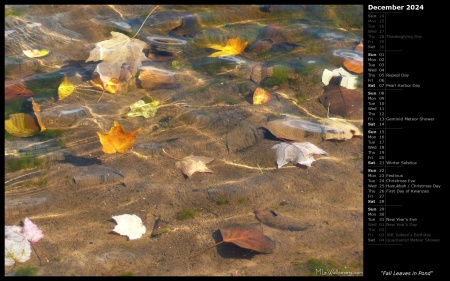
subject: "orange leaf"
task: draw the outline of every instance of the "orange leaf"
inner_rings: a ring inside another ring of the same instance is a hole
[[[114,121],[114,125],[107,134],[97,132],[100,138],[100,142],[103,146],[102,151],[105,153],[112,154],[118,152],[125,153],[127,149],[131,149],[131,145],[136,139],[135,135],[142,129],[140,128],[129,133],[125,132],[117,121]]]
[[[96,77],[90,81],[93,87],[103,91],[103,90],[113,94],[117,93],[120,89],[121,85],[119,80],[116,78],[112,78],[104,84],[100,77]]]
[[[343,63],[344,67],[350,72],[352,72],[356,74],[360,74],[363,73],[363,63],[362,61],[354,60],[345,60]]]
[[[207,47],[212,49],[219,50],[219,52],[216,52],[210,55],[209,56],[209,57],[228,56],[233,56],[242,53],[248,44],[248,42],[242,43],[240,37],[236,37],[238,38],[232,38],[228,39],[225,46],[223,46],[215,44],[208,44]]]
[[[230,242],[235,244],[243,248],[253,250],[262,253],[273,253],[276,243],[268,237],[264,235],[262,231],[258,228],[260,224],[250,224],[248,225],[233,225],[226,227],[220,229],[221,234],[224,242]]]
[[[267,102],[271,99],[271,96],[269,92],[260,87],[258,87],[255,91],[253,95],[253,103],[254,105],[263,104]]]

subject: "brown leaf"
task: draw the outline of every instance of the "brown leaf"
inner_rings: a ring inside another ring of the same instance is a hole
[[[272,253],[275,248],[275,242],[268,237],[264,235],[260,228],[259,224],[250,224],[248,225],[231,225],[220,229],[221,234],[224,242],[230,242],[235,244],[240,247],[256,251],[262,253]]]
[[[26,99],[32,96],[33,94],[24,84],[20,82],[10,81],[5,81],[5,100],[22,99]]]
[[[361,109],[363,105],[363,95],[357,91],[344,88],[340,86],[341,77],[335,75],[330,81],[328,85],[324,87],[324,93],[318,98],[320,103],[327,109],[329,108],[330,113],[337,114],[343,117],[348,116]]]
[[[100,142],[103,146],[102,151],[105,153],[112,154],[118,152],[125,153],[127,149],[131,149],[131,145],[136,139],[135,135],[141,130],[140,128],[134,131],[128,133],[124,131],[118,122],[114,120],[114,125],[107,134],[97,132],[100,138]]]
[[[176,167],[182,171],[186,176],[190,177],[196,172],[204,172],[213,173],[213,171],[207,168],[206,164],[214,160],[215,159],[203,156],[196,156],[192,155],[190,156],[185,157],[180,161],[176,162]]]

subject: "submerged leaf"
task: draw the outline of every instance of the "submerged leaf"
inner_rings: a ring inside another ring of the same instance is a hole
[[[135,142],[136,138],[135,135],[142,129],[140,128],[129,133],[125,132],[117,121],[114,121],[114,125],[107,134],[97,132],[100,138],[100,142],[103,146],[102,151],[105,153],[112,154],[118,152],[125,153],[127,149],[131,149],[131,145]]]
[[[11,114],[9,120],[5,120],[5,130],[13,136],[20,137],[28,137],[32,136],[41,131],[37,124],[35,119],[32,115],[23,113],[17,113],[15,114]]]
[[[23,235],[25,236],[27,240],[34,243],[39,241],[40,239],[44,237],[44,235],[41,229],[35,224],[30,220],[27,218],[25,218],[24,223],[24,225],[22,231]]]
[[[196,172],[204,172],[213,173],[213,171],[207,168],[206,164],[214,160],[215,159],[203,156],[196,156],[193,155],[185,157],[180,161],[176,162],[176,167],[182,171],[182,173],[189,177],[190,177]]]
[[[43,49],[41,50],[34,49],[30,50],[23,50],[23,52],[27,57],[32,58],[36,58],[43,57],[49,54],[50,52],[50,51]]]
[[[133,117],[142,116],[145,118],[154,117],[159,107],[159,101],[153,101],[149,103],[145,103],[145,101],[141,100],[140,100],[130,105],[130,107],[131,111],[122,116],[125,117]]]
[[[298,164],[303,165],[310,167],[312,162],[315,161],[312,154],[328,154],[324,151],[313,144],[309,142],[305,142],[299,143],[295,142],[291,143],[286,143],[282,142],[273,146],[272,149],[276,149],[276,156],[278,169],[283,166],[290,162],[294,164]]]
[[[90,55],[86,62],[102,60],[102,65],[105,61],[112,64],[116,63],[120,69],[123,64],[127,64],[131,67],[129,69],[132,75],[135,75],[139,66],[143,63],[141,62],[148,59],[143,52],[143,50],[148,44],[138,39],[128,37],[127,35],[117,32],[111,32],[112,37],[113,38],[96,43],[96,47],[90,51]],[[108,68],[100,68],[100,76],[102,71],[106,70]],[[119,76],[109,77],[110,78],[119,78]]]
[[[262,253],[272,253],[275,248],[275,242],[268,237],[264,235],[260,228],[259,224],[250,224],[248,225],[231,225],[220,229],[221,234],[224,242],[230,242],[235,244],[240,247],[256,251]]]
[[[337,114],[343,117],[348,116],[359,110],[363,107],[363,95],[357,91],[344,88],[340,86],[340,77],[336,76],[336,77],[331,78],[330,83],[324,87],[324,93],[318,98],[325,108],[329,109],[330,113]]]
[[[5,226],[5,266],[9,266],[13,265],[17,262],[24,262],[30,259],[31,251],[31,247],[30,243],[25,236],[21,234],[22,227],[18,226]]]
[[[243,52],[246,47],[248,43],[249,42],[242,43],[240,37],[235,37],[237,38],[232,38],[228,39],[225,46],[223,46],[215,44],[208,44],[207,47],[212,49],[219,50],[219,52],[216,52],[210,55],[209,56],[209,57],[228,56],[232,56],[237,55]]]
[[[258,87],[255,91],[253,95],[253,104],[255,105],[267,103],[271,98],[271,96],[269,92],[260,87]]]
[[[72,94],[75,89],[75,87],[68,79],[66,75],[65,75],[63,80],[61,84],[59,85],[58,90],[58,96],[59,100],[62,100],[66,98],[70,95]]]
[[[145,234],[146,230],[146,228],[143,224],[141,218],[135,215],[125,214],[121,215],[111,217],[117,222],[117,224],[113,230],[113,231],[126,236],[131,240],[140,238],[141,236]]]

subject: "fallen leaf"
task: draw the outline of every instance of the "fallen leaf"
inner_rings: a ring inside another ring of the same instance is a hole
[[[24,262],[30,259],[31,253],[31,247],[30,243],[22,233],[21,235],[22,227],[18,226],[5,226],[5,266],[11,266],[18,262]]]
[[[36,49],[32,49],[30,50],[23,50],[23,52],[27,57],[32,58],[36,58],[43,57],[49,54],[51,52],[49,51],[44,49],[40,50]]]
[[[263,104],[269,101],[270,101],[271,97],[270,93],[262,88],[260,87],[258,87],[255,91],[253,95],[253,103],[254,105]]]
[[[75,89],[75,87],[68,79],[66,75],[65,75],[63,80],[61,84],[59,85],[58,90],[58,99],[61,100],[62,100],[66,98],[70,95],[72,94]]]
[[[182,173],[190,177],[196,172],[204,172],[213,173],[213,171],[207,168],[206,164],[214,160],[215,159],[203,156],[198,156],[190,155],[192,156],[187,156],[182,159],[182,160],[175,163],[176,167],[182,171]]]
[[[216,50],[220,50],[219,52],[215,52],[207,57],[229,56],[237,55],[243,52],[246,47],[248,43],[249,42],[242,43],[240,37],[235,37],[237,38],[232,38],[228,39],[225,46],[223,46],[215,44],[211,44],[205,45],[209,48],[215,49]]]
[[[130,107],[131,111],[123,115],[122,117],[133,117],[142,116],[145,118],[154,117],[159,107],[159,101],[153,101],[149,103],[145,103],[145,101],[141,100],[140,100],[130,105]]]
[[[209,249],[217,246],[225,242],[229,242],[234,244],[242,248],[252,250],[261,253],[271,253],[274,251],[276,244],[273,240],[263,234],[261,227],[258,223],[254,224],[242,225],[234,224],[221,228],[220,231],[223,240],[189,257],[192,258],[200,254]]]
[[[275,211],[271,211],[259,209],[254,211],[256,218],[262,223],[271,227],[283,230],[297,231],[301,231],[306,229],[311,225],[303,222],[295,218],[280,215],[280,213]]]
[[[93,61],[102,61],[97,67],[97,71],[100,75],[104,75],[104,72],[108,71],[109,72],[120,73],[122,65],[125,64],[129,65],[129,70],[132,76],[136,74],[138,67],[142,66],[142,61],[148,60],[142,50],[147,47],[147,43],[135,38],[131,38],[124,34],[112,31],[111,34],[113,38],[96,43],[96,47],[90,51],[90,55],[86,61],[86,62]],[[110,79],[102,78],[102,81],[108,81],[112,78],[119,78],[119,75],[110,77],[108,73],[106,76]]]
[[[90,81],[93,87],[98,89],[104,91],[114,94],[118,92],[119,91],[121,86],[120,81],[116,78],[112,78],[105,83],[102,81],[100,77],[96,77],[91,80]]]
[[[35,119],[32,115],[23,113],[17,113],[15,114],[11,114],[9,120],[5,120],[5,130],[13,136],[20,137],[28,137],[32,136],[41,131],[37,124]]]
[[[250,224],[248,225],[231,225],[220,229],[221,234],[223,238],[223,242],[230,242],[235,244],[240,247],[256,251],[262,253],[272,253],[274,250],[276,245],[274,241],[268,237],[264,235],[260,228],[259,224]]]
[[[117,224],[113,230],[115,232],[121,235],[127,236],[131,240],[140,238],[141,236],[145,234],[146,230],[146,228],[143,224],[141,218],[136,215],[124,214],[123,215],[113,216],[112,217],[117,223]]]
[[[355,59],[354,57],[350,57],[350,58],[345,59],[343,63],[344,67],[349,71],[358,74],[362,74],[363,72],[363,60],[359,59]],[[361,40],[357,46],[354,49],[355,52],[361,53],[361,58],[363,55],[363,41]]]
[[[363,106],[363,95],[356,90],[351,90],[340,86],[340,77],[335,75],[330,81],[328,85],[324,87],[324,92],[318,99],[327,110],[328,108],[330,113],[337,114],[343,117],[346,117],[361,109]]]
[[[310,167],[312,162],[315,161],[312,154],[328,154],[324,151],[313,144],[309,142],[305,142],[299,143],[295,142],[291,143],[282,142],[273,146],[272,149],[276,149],[276,156],[278,169],[283,166],[290,162],[294,164],[304,165]]]
[[[32,93],[22,82],[14,81],[5,81],[5,99],[6,101],[16,99],[27,99],[33,95],[33,91]]]
[[[128,133],[124,131],[118,122],[114,120],[114,125],[107,134],[97,132],[100,138],[100,142],[103,146],[102,151],[105,153],[112,154],[118,152],[125,153],[127,149],[131,149],[131,145],[133,144],[136,139],[135,135],[142,129],[140,128],[134,131]]]
[[[19,226],[5,226],[5,265],[8,266],[13,265],[18,262],[24,262],[30,259],[31,251],[31,244],[37,246],[37,242],[44,237],[42,230],[35,224],[26,217],[23,224],[23,227]],[[42,252],[45,256],[47,255]],[[38,247],[39,251],[41,249]]]
[[[30,220],[27,218],[25,218],[24,223],[22,230],[23,235],[25,236],[28,241],[33,242],[37,242],[42,238],[44,237],[44,234],[40,228]]]
[[[34,112],[34,114],[36,118],[36,120],[40,128],[41,133],[42,132],[46,130],[46,128],[43,123],[42,120],[40,113],[40,108],[39,104],[35,102],[33,98],[31,98],[32,104],[32,108]]]

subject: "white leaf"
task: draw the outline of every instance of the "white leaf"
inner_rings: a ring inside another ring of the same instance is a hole
[[[305,142],[299,143],[296,142],[292,143],[284,143],[284,142],[275,145],[271,148],[276,149],[277,166],[279,168],[285,165],[290,162],[294,164],[298,164],[303,165],[310,167],[312,162],[315,161],[313,154],[328,154],[324,151],[313,144],[309,142]]]
[[[129,240],[137,239],[144,235],[146,231],[146,227],[142,224],[142,219],[135,215],[126,214],[122,215],[116,216],[112,216],[112,217],[117,223],[116,227],[112,230],[122,235],[128,236]]]
[[[90,51],[90,55],[86,62],[91,61],[99,61],[108,62],[113,64],[118,63],[120,67],[124,63],[130,65],[129,69],[132,75],[136,74],[138,67],[140,67],[142,61],[149,60],[143,52],[143,49],[147,47],[148,44],[138,39],[131,38],[124,34],[117,32],[111,32],[112,38],[108,40],[106,40],[96,43],[96,47]],[[118,78],[117,76],[112,78]]]
[[[17,262],[24,262],[30,259],[31,251],[31,247],[30,243],[25,236],[21,234],[23,228],[19,226],[5,226],[5,266],[9,266],[13,265]]]

